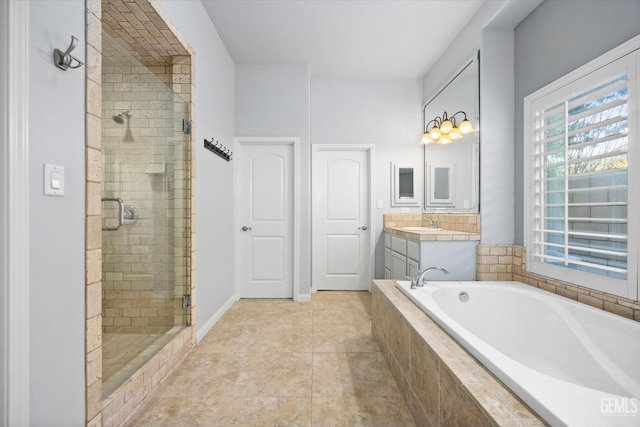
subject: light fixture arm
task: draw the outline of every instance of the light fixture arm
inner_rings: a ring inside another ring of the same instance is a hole
[[[453,140],[462,138],[462,134],[466,133],[473,132],[472,126],[467,117],[465,112],[461,110],[449,116],[445,110],[441,116],[438,116],[426,123],[422,141],[425,145],[433,142],[437,142],[440,144],[448,144],[454,141]],[[463,114],[463,119],[458,123],[459,118],[455,117]]]
[[[461,121],[466,121],[467,119],[466,113],[463,111],[459,111],[455,113],[448,119],[456,126],[456,122],[457,123],[455,118],[458,114],[462,114],[464,117],[465,118]],[[446,111],[444,114],[446,115]]]

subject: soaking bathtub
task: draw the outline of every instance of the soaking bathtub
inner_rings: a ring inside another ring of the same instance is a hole
[[[547,422],[553,426],[640,426],[640,323],[629,320],[517,282],[449,282],[430,281],[422,288],[410,289],[410,282],[400,282],[396,284],[401,291],[446,331]]]

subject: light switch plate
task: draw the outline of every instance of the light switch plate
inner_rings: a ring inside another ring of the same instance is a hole
[[[383,209],[383,200],[377,200],[377,209]]]
[[[44,163],[44,195],[55,196],[64,196],[65,184],[65,178],[64,167]]]

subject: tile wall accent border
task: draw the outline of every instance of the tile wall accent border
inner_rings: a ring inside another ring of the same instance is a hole
[[[619,315],[640,322],[640,302],[594,290],[531,273],[526,270],[526,264],[525,247],[518,245],[478,245],[477,250],[477,280],[486,281],[506,281],[515,280],[558,295]]]
[[[102,161],[101,145],[102,93],[101,71],[102,67],[102,0],[85,0],[86,34],[86,118],[86,133],[85,156],[86,169],[85,278],[85,329],[86,425],[93,427],[108,425],[121,426],[138,409],[148,394],[173,370],[195,343],[195,311],[196,307],[195,288],[195,192],[196,151],[191,141],[189,154],[191,161],[189,175],[190,205],[188,215],[190,219],[188,254],[184,267],[190,272],[188,287],[192,296],[192,304],[188,315],[191,326],[186,328],[106,400],[102,400],[102,229],[101,207]],[[191,58],[190,64],[180,63],[180,74],[174,82],[173,88],[189,105],[189,111],[194,112],[195,76],[195,52],[183,38],[154,0],[133,1],[128,3],[139,14],[151,13],[155,25],[166,26]],[[195,124],[192,117],[191,136],[195,134]],[[190,71],[190,81],[185,81],[185,71]],[[162,32],[165,43],[167,34]]]

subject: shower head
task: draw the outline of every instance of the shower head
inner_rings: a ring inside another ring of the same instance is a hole
[[[132,112],[130,111],[126,111],[113,116],[112,117],[113,121],[119,124],[124,124],[126,118],[127,122],[131,117],[132,119]]]

